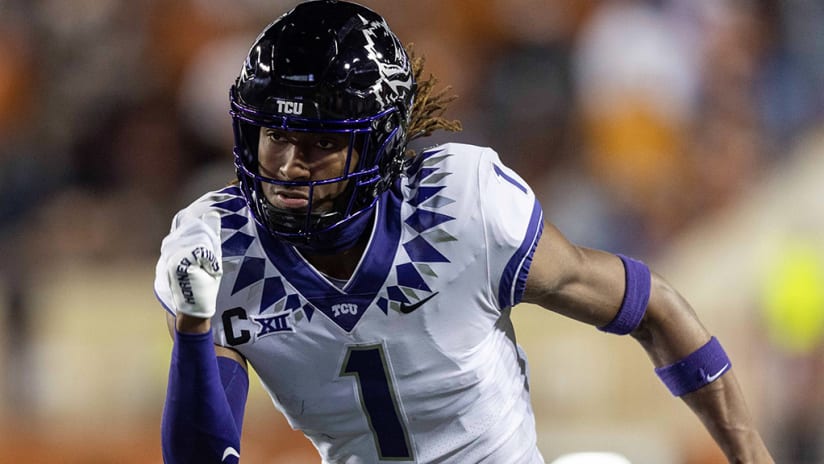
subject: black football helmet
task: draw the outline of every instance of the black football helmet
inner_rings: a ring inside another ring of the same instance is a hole
[[[235,141],[234,153],[236,170],[241,189],[257,222],[275,237],[310,251],[325,253],[340,251],[353,245],[365,230],[378,197],[394,182],[403,169],[408,126],[416,88],[410,60],[403,46],[380,15],[362,6],[342,1],[321,0],[302,3],[265,28],[251,48],[239,76],[229,91]],[[344,171],[332,179],[285,181],[263,176],[258,168],[258,143],[261,126],[287,131],[349,134],[349,153]],[[266,183],[309,189],[309,208],[299,211],[276,208],[266,198],[261,187]],[[330,211],[314,211],[311,205],[315,186],[346,181],[346,187]],[[353,149],[360,154],[356,164],[351,165]]]

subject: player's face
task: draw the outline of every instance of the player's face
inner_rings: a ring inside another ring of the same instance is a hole
[[[346,172],[347,157],[349,153],[349,134],[290,132],[261,126],[259,140],[258,153],[260,175],[282,181],[318,181],[342,176]],[[309,205],[309,187],[290,187],[268,183],[263,185],[264,193],[268,201],[277,208],[293,210],[305,210]],[[343,181],[314,186],[313,190],[312,207],[313,212],[325,212],[332,209],[334,200],[343,192],[349,182]],[[352,150],[349,170],[356,165],[359,154]]]

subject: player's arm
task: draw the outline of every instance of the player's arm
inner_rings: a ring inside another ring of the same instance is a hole
[[[687,302],[661,277],[649,271],[643,263],[601,251],[578,247],[567,241],[555,227],[545,223],[543,235],[534,253],[522,301],[536,304],[569,317],[617,334],[629,333],[642,345],[656,367],[656,371],[673,394],[681,397],[701,420],[730,461],[736,463],[773,463],[772,459],[755,427],[728,359],[719,344],[702,325]]]
[[[194,334],[211,332],[211,320],[207,319],[189,316],[181,313],[177,317],[167,312],[166,315],[168,329],[173,340],[175,339],[177,332]],[[244,370],[248,372],[247,363],[246,359],[236,350],[218,345],[214,345],[214,349],[217,357],[224,357],[233,360],[241,366]]]
[[[214,345],[210,323],[216,309],[216,298],[222,274],[219,233],[219,218],[209,216],[187,221],[176,229],[163,243],[162,255],[168,256],[165,268],[177,317],[168,316],[167,320],[174,339],[167,391],[161,426],[163,459],[166,464],[191,463],[238,463],[243,414],[248,390],[248,377],[245,362],[236,352]]]

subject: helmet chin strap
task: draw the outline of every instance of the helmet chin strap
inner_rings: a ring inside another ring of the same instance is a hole
[[[276,239],[284,241],[294,246],[303,252],[316,254],[331,255],[344,251],[353,247],[367,230],[371,222],[375,208],[373,207],[357,213],[346,221],[340,222],[343,214],[337,211],[320,213],[309,213],[309,225],[322,229],[302,236],[291,237],[278,234],[272,234]],[[298,223],[305,224],[306,215],[299,215],[276,207],[264,200],[262,204],[262,210],[265,215],[263,219],[271,224],[282,224]],[[324,229],[321,223],[334,224],[335,222],[339,223]]]
[[[343,223],[324,231],[312,234],[303,241],[299,243],[292,244],[302,252],[326,255],[333,255],[347,250],[355,246],[365,233],[368,233],[373,220],[375,207],[360,212],[353,220]]]

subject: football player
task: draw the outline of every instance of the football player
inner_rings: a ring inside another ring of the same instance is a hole
[[[532,189],[489,148],[459,144],[445,144],[408,156],[407,141],[451,124],[438,117],[437,99],[426,95],[407,52],[379,14],[345,1],[320,0],[303,3],[267,26],[254,43],[230,92],[237,184],[203,195],[175,216],[170,234],[163,240],[154,289],[167,312],[174,341],[162,427],[162,454],[167,464],[237,462],[248,385],[247,364],[253,366],[277,407],[316,447],[324,463],[541,463],[523,353],[517,346],[510,317],[513,305],[528,301],[615,334],[629,334],[645,348],[665,385],[696,412],[731,462],[772,462],[752,421],[722,345],[702,325],[683,298],[639,260],[572,245],[544,217]]]

